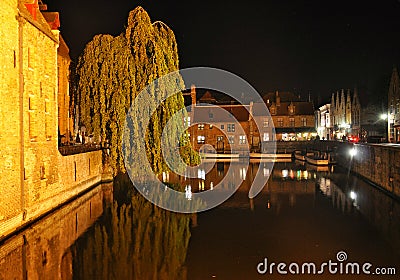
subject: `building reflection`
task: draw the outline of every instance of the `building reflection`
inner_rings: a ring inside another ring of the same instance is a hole
[[[319,188],[322,194],[331,199],[333,206],[345,214],[356,215],[361,215],[368,220],[369,223],[379,230],[383,237],[400,252],[400,225],[398,222],[400,219],[400,203],[388,195],[374,187],[357,177],[346,175],[346,171],[338,171],[338,172],[324,176],[318,179]]]
[[[315,193],[317,178],[317,174],[324,174],[330,172],[330,168],[322,169],[308,166],[301,162],[273,162],[266,160],[262,160],[247,162],[243,160],[235,160],[237,161],[203,162],[192,178],[189,176],[178,176],[174,174],[169,174],[162,178],[169,178],[165,183],[179,183],[189,188],[192,192],[211,191],[216,193],[227,191],[238,188],[234,195],[235,199],[231,199],[224,202],[220,207],[233,207],[246,208],[254,210],[260,207],[265,207],[265,204],[261,206],[260,203],[267,198],[267,208],[279,212],[283,204],[287,202],[290,207],[295,207],[298,195],[314,197]],[[265,180],[264,187],[259,195],[253,200],[248,197],[248,194],[258,171]],[[229,169],[231,172],[231,176],[226,176]]]
[[[112,198],[112,186],[107,185],[97,187],[65,206],[34,224],[27,229],[13,237],[4,241],[0,246],[0,279],[72,279],[72,257],[69,249],[80,236],[103,214],[103,210]]]

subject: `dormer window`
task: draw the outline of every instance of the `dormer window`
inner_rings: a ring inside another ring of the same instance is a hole
[[[290,102],[290,106],[289,104],[288,109],[289,115],[294,115],[295,113],[295,107],[292,102],[291,104]]]
[[[273,105],[270,107],[270,111],[271,115],[276,115],[276,107],[277,106]]]

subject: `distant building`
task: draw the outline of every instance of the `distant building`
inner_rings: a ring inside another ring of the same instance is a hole
[[[326,104],[319,107],[315,114],[316,120],[316,129],[320,139],[323,139],[330,140],[332,131],[331,130],[331,125],[330,108],[331,104]]]
[[[314,106],[311,101],[304,101],[290,92],[280,92],[276,91],[275,93],[270,93],[264,96],[263,98],[271,114],[277,138],[269,140],[281,140],[285,141],[296,140],[308,140],[316,136]]]
[[[388,140],[391,142],[400,142],[400,81],[398,72],[395,66],[393,69],[389,87],[388,96]]]
[[[192,85],[190,94],[191,98],[191,104],[188,108],[189,114],[186,123],[189,128],[190,140],[193,147],[198,150],[203,146],[203,151],[208,151],[215,150],[220,153],[231,151],[239,153],[246,150],[257,151],[261,151],[261,142],[266,142],[280,140],[284,141],[297,140],[308,140],[312,137],[316,137],[314,111],[312,102],[302,101],[292,93],[285,92],[281,93],[279,92],[267,94],[263,97],[264,103],[257,103],[239,104],[237,101],[229,100],[225,97],[219,99],[213,93],[206,91],[202,96],[198,97],[196,92],[196,88]],[[264,112],[263,108],[269,108],[270,115]],[[210,145],[207,149],[206,144]],[[185,95],[189,95],[188,91]]]
[[[358,96],[357,89],[354,89],[352,94],[349,88],[345,93],[344,88],[342,90],[332,94],[331,103],[330,109],[331,109],[330,114],[332,130],[332,138],[340,139],[344,136],[354,135],[355,136],[360,136],[361,129],[360,124],[361,111],[361,107]]]

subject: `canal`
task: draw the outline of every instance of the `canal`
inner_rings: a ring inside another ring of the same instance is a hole
[[[272,170],[263,162],[252,162],[246,171],[239,162],[217,162],[207,174],[201,173],[198,178],[189,180],[169,178],[170,183],[190,184],[192,191],[212,190],[221,180],[229,166],[235,167],[235,174],[242,184],[235,194],[218,207],[195,215],[174,213],[162,210],[148,202],[138,194],[126,176],[118,176],[113,184],[99,185],[85,194],[8,239],[0,243],[0,279],[189,279],[385,279],[397,279],[400,272],[400,203],[342,168],[316,168],[300,162],[276,162]],[[247,198],[254,174],[261,168],[268,181],[259,195],[253,199]],[[359,269],[360,275],[347,275]]]

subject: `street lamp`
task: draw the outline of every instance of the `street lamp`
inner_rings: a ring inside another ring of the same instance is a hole
[[[387,113],[383,113],[380,115],[380,119],[386,122],[385,123],[385,125],[387,121],[389,123],[388,113],[387,115]],[[389,131],[387,131],[387,137],[386,142],[390,142],[389,137]],[[390,126],[390,124],[387,125]]]

